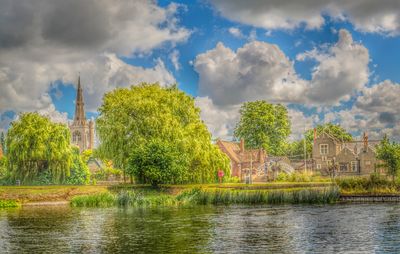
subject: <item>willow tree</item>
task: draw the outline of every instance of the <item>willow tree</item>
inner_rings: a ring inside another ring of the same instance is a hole
[[[122,169],[127,173],[135,176],[136,181],[150,183],[151,179],[142,172],[138,175],[134,167],[128,165],[130,161],[149,163],[146,158],[138,159],[154,149],[162,155],[161,151],[168,151],[168,158],[159,158],[159,161],[154,163],[156,170],[172,170],[179,168],[179,177],[163,178],[162,183],[210,182],[215,180],[219,169],[228,172],[229,168],[227,157],[219,151],[211,141],[211,136],[204,124],[200,119],[200,110],[194,105],[194,100],[176,87],[163,88],[156,84],[142,84],[128,88],[120,88],[106,94],[103,99],[103,103],[99,110],[99,116],[96,121],[97,132],[100,142],[98,152],[106,158],[111,159],[116,167]],[[163,169],[157,166],[165,160],[171,165],[175,165],[176,153],[186,160],[178,162],[185,168],[171,166]]]
[[[61,183],[70,174],[71,158],[70,135],[68,128],[64,125],[51,122],[48,118],[42,116],[37,113],[25,113],[20,115],[18,120],[12,122],[6,138],[6,142],[9,171],[13,180],[19,180],[23,183],[30,183],[34,181],[43,174],[49,174],[53,183]]]

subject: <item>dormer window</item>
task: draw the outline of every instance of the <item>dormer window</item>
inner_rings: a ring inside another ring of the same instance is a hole
[[[328,153],[328,146],[329,148],[328,144],[320,144],[320,154],[323,155],[327,155]]]

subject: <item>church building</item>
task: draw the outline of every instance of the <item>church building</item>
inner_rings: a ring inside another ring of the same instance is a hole
[[[76,102],[75,109],[75,115],[72,124],[68,125],[71,133],[71,142],[79,147],[80,151],[82,152],[86,150],[94,148],[94,122],[91,120],[87,121],[85,114],[83,93],[80,81],[80,77],[79,76],[78,81],[77,94],[75,104]]]

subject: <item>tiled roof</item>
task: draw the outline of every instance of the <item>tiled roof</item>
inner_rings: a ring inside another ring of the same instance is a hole
[[[245,162],[249,162],[251,161],[256,162],[260,161],[260,151],[259,149],[245,150],[243,154],[240,151],[240,143],[236,142],[232,142],[220,140],[218,140],[219,144],[225,149],[227,154],[230,158],[236,162],[240,163]]]

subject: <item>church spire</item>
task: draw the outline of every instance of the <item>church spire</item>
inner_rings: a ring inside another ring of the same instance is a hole
[[[75,123],[84,124],[86,120],[85,116],[84,107],[83,94],[81,85],[80,80],[80,74],[78,78],[78,83],[76,100],[76,104],[74,121]]]

